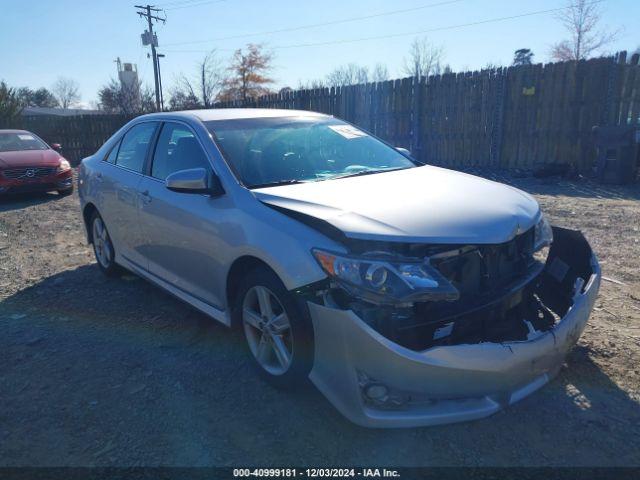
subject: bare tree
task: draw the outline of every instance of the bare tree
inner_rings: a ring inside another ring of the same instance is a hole
[[[178,85],[172,90],[172,98],[177,98],[174,103],[193,104],[193,98],[197,99],[197,103],[206,108],[210,108],[217,101],[222,89],[224,82],[224,70],[215,50],[211,50],[197,65],[197,73],[194,79],[191,80],[183,74],[178,80]]]
[[[156,111],[155,90],[151,88],[148,84],[143,85],[139,82],[140,108],[140,113],[150,113]]]
[[[66,109],[78,103],[81,98],[79,91],[79,85],[75,80],[64,77],[59,77],[56,81],[51,89],[62,109]]]
[[[367,83],[369,80],[369,71],[367,67],[359,65],[355,63],[351,63],[337,67],[326,76],[326,82],[328,86],[346,86]]]
[[[575,61],[590,58],[601,52],[603,48],[612,43],[617,37],[619,32],[610,32],[598,28],[602,15],[599,5],[591,0],[568,0],[567,6],[557,15],[557,19],[562,23],[571,37],[554,45],[551,50],[551,57],[557,61]]]
[[[441,73],[442,67],[442,63],[444,59],[444,50],[442,47],[432,44],[426,36],[420,39],[416,38],[411,44],[408,56],[404,58],[403,72],[407,75],[414,77],[426,77],[430,75],[437,75]]]
[[[305,82],[299,82],[298,89],[314,89],[341,86],[357,85],[372,82],[381,82],[389,79],[389,71],[385,65],[380,63],[376,64],[371,71],[367,66],[362,66],[356,63],[351,63],[339,66],[326,75],[325,79],[318,79]]]
[[[169,109],[173,111],[184,110],[190,110],[201,109],[202,105],[197,97],[193,94],[177,88],[171,91],[171,97],[169,101]]]
[[[99,109],[109,113],[116,114],[133,115],[152,112],[155,111],[155,101],[154,92],[147,86],[143,86],[138,80],[137,84],[124,84],[112,78],[108,84],[102,87],[98,92],[99,104]]]
[[[487,70],[494,71],[499,69],[502,68],[502,65],[498,63],[490,61],[489,60],[482,68],[482,70]],[[468,69],[465,69],[465,71],[468,71]]]
[[[305,82],[299,81],[297,89],[300,90],[311,90],[325,88],[328,86],[325,80],[319,79],[315,79],[317,80],[312,80]]]
[[[265,50],[262,45],[254,44],[248,44],[245,50],[239,49],[235,52],[228,70],[231,74],[223,83],[223,90],[220,97],[225,100],[240,100],[244,101],[255,98],[270,92],[267,86],[275,82],[267,75],[272,69],[273,54]]]
[[[385,64],[377,63],[374,67],[371,73],[370,78],[370,82],[380,82],[387,81],[390,75],[388,69]]]

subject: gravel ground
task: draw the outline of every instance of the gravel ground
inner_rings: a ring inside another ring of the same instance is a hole
[[[54,194],[0,199],[0,466],[179,466],[266,465],[511,466],[640,466],[640,188],[601,187],[587,182],[502,178],[534,194],[554,223],[583,230],[600,257],[606,277],[590,323],[557,379],[529,398],[488,419],[450,426],[400,430],[367,430],[349,423],[312,387],[295,394],[280,393],[262,382],[250,367],[237,336],[137,277],[107,279],[100,273],[85,242],[76,196],[60,199]]]

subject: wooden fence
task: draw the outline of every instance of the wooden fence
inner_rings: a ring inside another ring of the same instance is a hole
[[[81,159],[94,153],[101,147],[104,142],[133,117],[118,115],[86,115],[62,117],[38,115],[38,116],[24,116],[16,126],[33,132],[49,143],[58,143],[62,145],[62,154],[74,165],[79,163]]]
[[[515,169],[530,169],[542,164],[559,163],[573,165],[577,170],[585,172],[591,169],[596,156],[592,136],[592,126],[597,125],[640,125],[640,77],[637,53],[628,61],[625,51],[615,56],[584,61],[532,65],[442,75],[419,79],[408,78],[353,86],[291,91],[264,96],[252,101],[218,103],[215,108],[254,107],[312,110],[337,116],[368,130],[395,145],[410,148],[416,157],[429,163],[454,168],[485,166]],[[59,141],[79,156],[88,154],[127,120],[120,117],[92,117],[47,120],[26,119],[26,126],[50,141]]]

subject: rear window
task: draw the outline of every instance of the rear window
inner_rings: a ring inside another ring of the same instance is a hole
[[[121,143],[116,160],[116,164],[125,168],[141,173],[143,169],[144,163],[149,147],[157,126],[157,122],[149,122],[136,125],[129,130],[125,135]]]

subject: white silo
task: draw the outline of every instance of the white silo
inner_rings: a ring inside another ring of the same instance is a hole
[[[132,107],[139,107],[141,102],[140,86],[138,77],[137,66],[131,63],[122,63],[119,57],[116,62],[118,67],[118,75],[122,90],[128,99]]]

